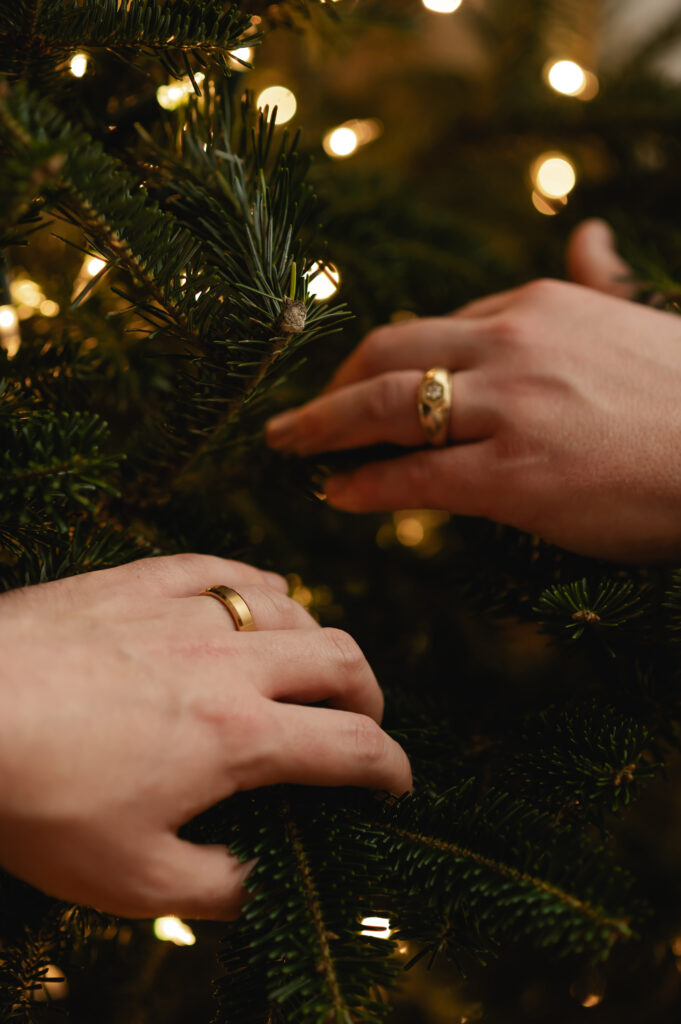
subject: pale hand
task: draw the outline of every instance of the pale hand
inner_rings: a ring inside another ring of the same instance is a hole
[[[51,895],[131,918],[168,914],[225,919],[236,917],[246,895],[242,884],[254,863],[242,864],[222,846],[200,846],[178,838],[178,828],[196,814],[240,790],[278,783],[367,786],[400,794],[412,787],[409,763],[402,749],[379,728],[384,702],[375,678],[356,643],[342,631],[320,628],[302,607],[287,597],[284,579],[237,562],[209,556],[184,555],[143,560],[118,568],[8,592],[0,598],[0,865]],[[219,582],[236,588],[253,611],[257,632],[237,632],[227,608],[200,591]],[[304,706],[325,700],[330,707]]]
[[[355,512],[430,507],[509,524],[577,553],[617,560],[640,561],[673,559],[681,556],[681,320],[675,315],[628,302],[630,272],[615,252],[611,230],[601,221],[584,223],[573,238],[568,256],[572,275],[581,285],[544,280],[476,302],[448,317],[409,321],[373,331],[342,365],[321,397],[268,423],[268,442],[276,449],[307,455],[389,442],[422,450],[330,477],[325,488],[330,505]],[[425,371],[437,365],[453,371],[453,397],[449,447],[423,450],[424,433],[417,414],[416,390]]]

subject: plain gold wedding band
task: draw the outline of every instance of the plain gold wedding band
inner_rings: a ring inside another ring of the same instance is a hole
[[[255,631],[256,627],[253,616],[246,602],[240,594],[232,588],[222,585],[214,585],[202,591],[200,596],[207,595],[214,597],[226,607],[234,621],[237,631]]]

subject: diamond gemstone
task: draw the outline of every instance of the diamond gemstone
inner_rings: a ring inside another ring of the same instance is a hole
[[[444,389],[442,384],[436,381],[430,381],[426,386],[424,390],[424,395],[430,402],[435,402],[441,399],[444,394]]]

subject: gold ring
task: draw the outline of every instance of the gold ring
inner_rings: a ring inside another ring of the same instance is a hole
[[[424,375],[418,389],[418,414],[427,439],[431,445],[440,446],[445,445],[448,439],[452,400],[452,385],[451,374],[446,368],[436,367],[427,371]]]
[[[253,616],[246,602],[238,592],[228,586],[214,585],[201,592],[200,596],[207,595],[214,597],[226,607],[234,621],[237,631],[255,631],[256,627]]]

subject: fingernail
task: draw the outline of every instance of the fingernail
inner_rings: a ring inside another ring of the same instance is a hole
[[[296,426],[297,418],[295,412],[286,412],[270,419],[266,425],[266,435],[268,443],[271,447],[278,449],[287,447],[294,440],[296,433]]]

